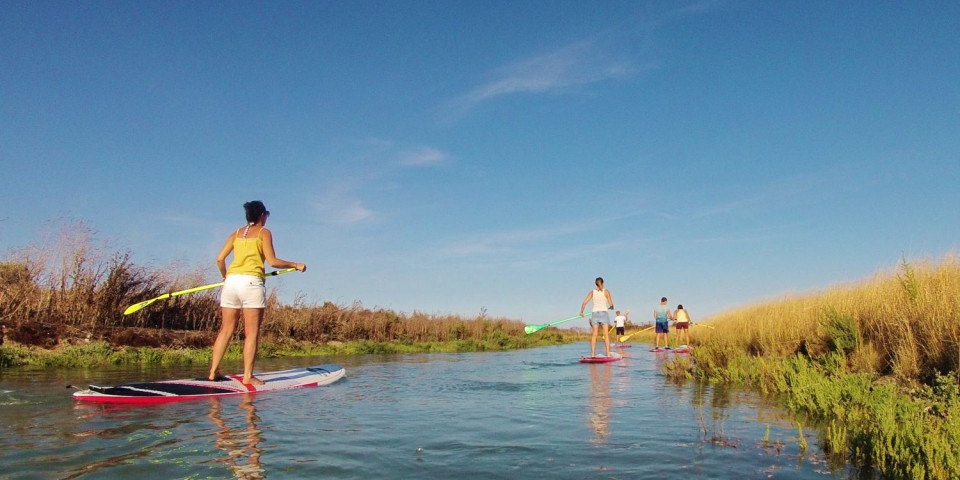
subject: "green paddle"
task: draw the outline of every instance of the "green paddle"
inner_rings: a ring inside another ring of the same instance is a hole
[[[531,334],[543,329],[550,327],[569,321],[581,318],[584,318],[592,315],[592,312],[585,314],[572,317],[546,324],[532,325],[526,325],[524,328],[526,334]]]
[[[188,294],[219,287],[223,285],[223,281],[218,283],[211,284],[174,292],[164,294],[159,296],[130,306],[124,311],[124,315],[128,315],[136,312],[152,304],[157,301]],[[266,275],[273,276],[296,271],[296,268],[288,268],[267,273]]]

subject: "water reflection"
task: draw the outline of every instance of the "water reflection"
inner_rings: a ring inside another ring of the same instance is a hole
[[[266,471],[260,463],[262,449],[259,445],[262,440],[259,424],[261,420],[257,413],[253,401],[254,395],[245,395],[238,406],[245,411],[244,417],[246,425],[242,428],[235,428],[230,426],[222,411],[221,400],[217,398],[210,399],[211,410],[208,416],[217,427],[215,446],[227,452],[227,456],[217,461],[228,464],[237,479],[261,479],[266,478]]]
[[[591,443],[598,446],[604,444],[609,433],[609,428],[611,413],[610,381],[612,368],[612,364],[589,364],[592,386],[590,398],[591,410],[589,418],[589,422],[595,433],[595,438],[591,440]]]

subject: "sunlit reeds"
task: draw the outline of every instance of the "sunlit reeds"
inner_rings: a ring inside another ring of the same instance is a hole
[[[697,329],[692,343],[734,348],[755,355],[780,357],[797,353],[816,357],[826,352],[841,350],[847,355],[851,370],[893,376],[901,380],[929,381],[935,373],[957,370],[960,357],[960,262],[954,254],[937,263],[925,262],[912,263],[904,261],[894,271],[884,272],[860,283],[835,286],[822,291],[790,296],[741,308],[715,316],[707,320],[715,329]]]
[[[821,448],[842,461],[852,459],[870,476],[875,471],[881,478],[960,479],[960,396],[957,373],[960,368],[960,260],[950,254],[939,263],[903,261],[897,268],[862,282],[752,305],[707,319],[712,329],[700,329],[692,339],[695,376],[704,379],[750,385],[783,401],[792,410],[821,423]]]

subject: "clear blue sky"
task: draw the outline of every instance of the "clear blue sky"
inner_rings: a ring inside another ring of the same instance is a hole
[[[937,260],[957,248],[960,231],[960,2],[708,1],[536,1],[92,2],[12,0],[0,3],[0,180],[5,206],[0,217],[0,249],[10,252],[31,243],[56,219],[81,219],[119,249],[130,249],[139,265],[209,265],[210,281],[218,281],[214,259],[227,234],[243,223],[243,202],[260,198],[273,213],[269,221],[280,258],[308,263],[308,273],[280,279],[283,297],[380,307],[406,312],[475,315],[484,307],[490,314],[539,324],[575,315],[595,276],[604,276],[618,309],[631,309],[633,320],[646,320],[662,295],[687,306],[695,320],[743,304],[862,279],[895,267],[900,258]]]

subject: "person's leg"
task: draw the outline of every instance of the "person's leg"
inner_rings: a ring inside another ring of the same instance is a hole
[[[219,374],[219,366],[236,328],[237,322],[240,316],[242,310],[226,307],[221,307],[222,319],[221,328],[215,341],[213,346],[211,366],[208,378],[214,381]]]
[[[596,356],[595,352],[598,333],[598,324],[594,323],[592,326],[591,347],[591,358]]]
[[[245,335],[243,353],[243,360],[244,368],[243,383],[248,384],[261,385],[264,383],[253,376],[253,370],[258,347],[259,337],[259,327],[264,314],[264,308],[244,308],[243,311]]]
[[[604,327],[604,337],[606,352],[607,357],[611,356],[611,348],[609,335],[610,329],[605,326]]]

